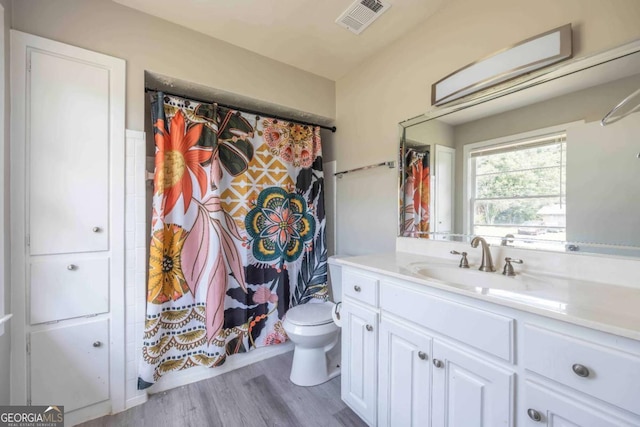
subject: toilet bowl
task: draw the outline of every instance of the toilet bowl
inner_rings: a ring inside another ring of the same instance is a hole
[[[314,386],[325,382],[339,374],[339,367],[335,357],[328,357],[330,352],[335,348],[338,342],[340,329],[332,319],[332,314],[335,304],[328,302],[321,303],[309,303],[296,306],[289,310],[283,323],[284,329],[295,347],[290,379],[294,384],[302,386]]]
[[[340,328],[334,320],[334,313],[339,305],[333,302],[312,303],[295,306],[287,311],[283,324],[283,328],[294,345],[294,353],[290,379],[295,384],[301,386],[312,386],[321,384],[340,374]],[[335,300],[339,301],[341,297],[340,275],[339,268],[330,257],[329,263],[331,279],[330,286]]]

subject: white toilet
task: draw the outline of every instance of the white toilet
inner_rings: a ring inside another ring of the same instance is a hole
[[[300,386],[313,386],[321,384],[340,374],[340,328],[334,320],[334,312],[338,308],[341,297],[341,267],[335,263],[333,256],[328,260],[329,266],[329,285],[334,302],[312,303],[302,304],[288,310],[283,323],[283,327],[289,338],[294,344],[294,354],[290,378],[293,383]]]

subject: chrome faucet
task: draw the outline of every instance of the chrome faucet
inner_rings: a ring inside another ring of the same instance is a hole
[[[479,268],[480,271],[491,272],[495,271],[489,246],[484,238],[477,236],[471,240],[471,246],[476,249],[480,243],[481,244],[482,250],[482,259],[481,264]]]

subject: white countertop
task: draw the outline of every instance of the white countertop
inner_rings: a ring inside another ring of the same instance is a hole
[[[395,252],[334,259],[340,265],[354,267],[466,296],[556,319],[636,340],[640,340],[640,289],[572,279],[564,277],[522,273],[513,278],[503,276],[498,272],[490,273],[468,272],[472,274],[497,275],[496,281],[502,284],[497,287],[467,286],[430,278],[419,272],[434,267],[457,268],[457,263],[437,258],[401,252]],[[482,276],[483,282],[490,281],[490,276]],[[513,280],[513,288],[508,286],[508,280]],[[518,266],[514,265],[517,273]],[[458,275],[463,273],[456,271]]]

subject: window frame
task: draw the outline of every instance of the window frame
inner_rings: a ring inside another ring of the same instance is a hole
[[[533,139],[553,134],[567,133],[570,128],[586,123],[582,120],[538,129],[531,131],[509,135],[492,139],[465,144],[463,147],[463,180],[462,191],[463,189],[462,208],[463,216],[462,220],[463,228],[463,234],[467,235],[471,235],[473,231],[473,203],[472,198],[475,194],[474,186],[475,184],[475,173],[474,158],[470,155],[474,151],[491,146],[506,145],[521,140]],[[564,140],[568,148],[568,137]]]

